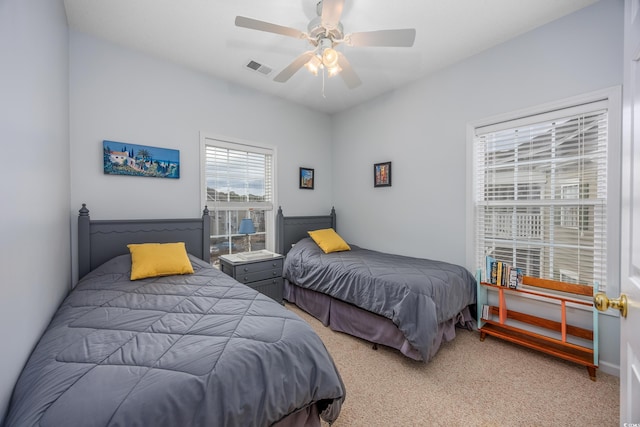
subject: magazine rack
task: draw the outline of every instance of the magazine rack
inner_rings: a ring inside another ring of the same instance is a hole
[[[481,342],[489,335],[521,345],[585,366],[591,379],[595,382],[598,363],[598,312],[593,306],[593,298],[587,299],[583,297],[592,297],[597,291],[597,287],[575,284],[524,276],[521,287],[514,289],[508,287],[494,285],[478,280],[478,324]],[[507,309],[505,294],[512,293],[523,295],[531,295],[537,298],[559,304],[561,322],[525,313]],[[567,320],[567,304],[575,306],[588,306],[593,314],[593,325],[591,329],[568,325]],[[498,306],[488,305],[488,291],[498,291]],[[567,342],[567,336],[577,337],[591,344],[590,347]],[[522,326],[530,325],[540,332],[535,332]]]

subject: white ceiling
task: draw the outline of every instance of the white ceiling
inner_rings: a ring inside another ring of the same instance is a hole
[[[316,16],[316,0],[64,0],[69,24],[71,28],[189,67],[228,81],[301,104],[322,112],[335,113],[394,89],[544,24],[596,2],[589,0],[346,0],[341,19],[345,33],[386,29],[416,28],[415,46],[408,48],[371,47],[350,47],[342,44],[338,49],[343,52],[362,81],[362,86],[349,90],[340,77],[322,79],[320,73],[316,78],[303,67],[286,83],[273,82],[272,78],[310,46],[307,41],[234,26],[235,16],[240,15],[306,31],[309,21]],[[268,77],[245,66],[251,59],[273,69]]]

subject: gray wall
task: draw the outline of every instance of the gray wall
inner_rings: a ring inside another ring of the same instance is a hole
[[[277,163],[276,168],[277,194],[276,207],[279,203],[288,215],[310,214],[330,210],[332,186],[331,165],[331,124],[329,116],[198,73],[182,67],[129,50],[72,30],[70,36],[71,184],[71,206],[76,212],[82,203],[87,203],[93,219],[144,218],[199,216],[202,210],[200,198],[199,132],[251,142],[268,144],[276,148]],[[102,140],[109,140],[176,149],[180,150],[181,177],[177,180],[123,176],[104,175],[102,164]],[[299,166],[314,168],[316,173],[315,189],[311,191],[298,189]],[[76,229],[72,228],[74,243]]]
[[[18,375],[35,344],[69,287],[70,279],[69,159],[68,70],[68,34],[65,13],[62,0],[1,0],[0,5],[0,142],[3,160],[0,170],[2,208],[0,214],[0,339],[2,344],[0,370],[0,425],[4,418],[9,398]]]
[[[526,108],[622,84],[623,0],[603,0],[593,5],[468,59],[422,80],[333,117],[334,145],[333,157],[334,179],[334,196],[340,231],[350,242],[374,249],[459,263],[475,271],[476,266],[467,264],[467,235],[470,219],[467,214],[469,199],[467,188],[469,170],[466,164],[469,147],[466,133],[468,123],[496,115]],[[614,366],[619,364],[618,319],[601,316],[602,339],[601,344],[601,361]],[[373,188],[372,164],[392,160],[392,187]]]

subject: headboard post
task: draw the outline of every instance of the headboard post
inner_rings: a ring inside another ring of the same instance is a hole
[[[202,216],[202,223],[203,229],[202,236],[203,234],[202,245],[202,257],[204,261],[210,262],[210,258],[211,248],[210,249],[211,224],[209,212],[208,207],[205,205]]]
[[[78,268],[79,278],[81,278],[90,271],[90,220],[89,211],[83,202],[82,207],[79,211],[78,222]]]
[[[284,218],[282,208],[280,205],[277,212],[276,221],[276,226],[275,247],[276,253],[280,254],[284,254],[284,233],[285,229],[284,224]]]
[[[332,207],[330,215],[331,219],[332,228],[336,231],[337,231],[336,213],[334,207]]]

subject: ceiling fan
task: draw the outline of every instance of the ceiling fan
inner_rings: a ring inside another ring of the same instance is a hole
[[[399,29],[383,30],[345,34],[340,20],[345,0],[319,0],[316,9],[318,16],[309,22],[306,33],[296,29],[242,16],[236,16],[235,26],[272,33],[300,39],[307,39],[313,48],[300,55],[273,79],[277,82],[287,82],[298,70],[304,66],[316,76],[319,70],[326,69],[329,77],[340,74],[349,89],[353,89],[362,83],[344,55],[333,48],[343,43],[349,46],[360,47],[412,47],[415,40],[416,29]]]

